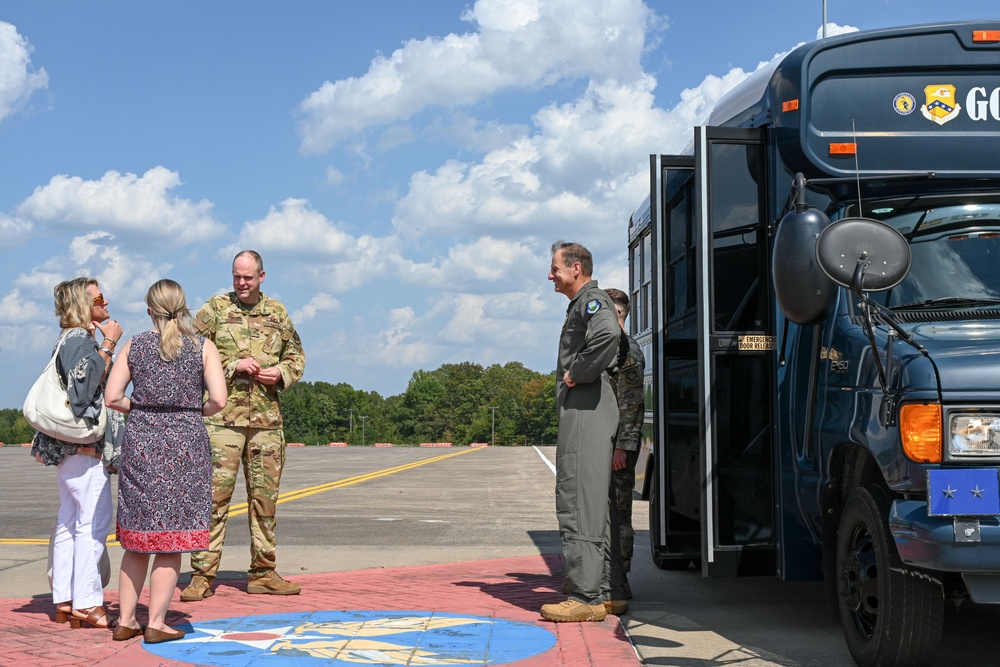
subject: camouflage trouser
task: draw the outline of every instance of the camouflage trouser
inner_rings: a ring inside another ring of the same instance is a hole
[[[626,573],[630,572],[634,546],[634,529],[632,525],[632,512],[633,494],[635,486],[635,467],[638,459],[639,451],[626,451],[626,464],[623,469],[614,471],[612,476],[619,522],[620,546],[623,569]]]
[[[234,491],[239,468],[242,463],[246,485],[248,506],[247,510],[251,541],[251,558],[248,572],[251,577],[275,569],[275,514],[281,474],[285,459],[285,444],[283,431],[208,425],[213,459],[213,489],[209,544],[209,550],[191,553],[191,567],[195,573],[214,581],[220,563],[231,499]]]

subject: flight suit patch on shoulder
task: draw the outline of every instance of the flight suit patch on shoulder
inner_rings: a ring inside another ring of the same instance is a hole
[[[600,310],[602,306],[601,302],[597,299],[593,299],[586,303],[585,308],[587,314],[592,315],[596,313]]]

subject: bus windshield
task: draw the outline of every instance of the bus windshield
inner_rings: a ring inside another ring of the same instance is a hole
[[[897,229],[910,243],[912,262],[909,274],[901,283],[886,293],[884,305],[898,310],[915,309],[964,309],[1000,305],[1000,194],[969,194],[960,195],[931,195],[864,203],[863,216],[881,221]]]

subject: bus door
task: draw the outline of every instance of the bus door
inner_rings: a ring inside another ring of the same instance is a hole
[[[696,230],[695,251],[697,277],[699,426],[701,434],[701,493],[702,567],[705,576],[773,574],[775,570],[774,538],[774,465],[772,412],[775,354],[767,228],[766,128],[697,127],[695,137]]]
[[[654,441],[653,472],[649,495],[650,543],[654,563],[662,569],[684,569],[701,558],[701,483],[699,469],[700,436],[698,422],[697,358],[698,322],[695,284],[694,225],[695,199],[694,156],[652,156],[651,161],[651,243],[653,251],[652,300],[653,307],[652,402]]]

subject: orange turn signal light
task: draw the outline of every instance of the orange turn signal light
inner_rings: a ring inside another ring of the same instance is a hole
[[[782,112],[787,112],[794,111],[799,109],[799,99],[792,99],[794,100],[789,100],[782,103]]]
[[[922,463],[933,463],[942,461],[942,413],[940,404],[932,403],[928,404],[906,404],[900,407],[899,427],[903,450],[907,457],[915,462]]]
[[[1000,30],[974,30],[973,33],[972,39],[974,43],[987,43],[1000,42]]]
[[[831,155],[855,155],[857,152],[857,143],[831,143],[829,149]]]

